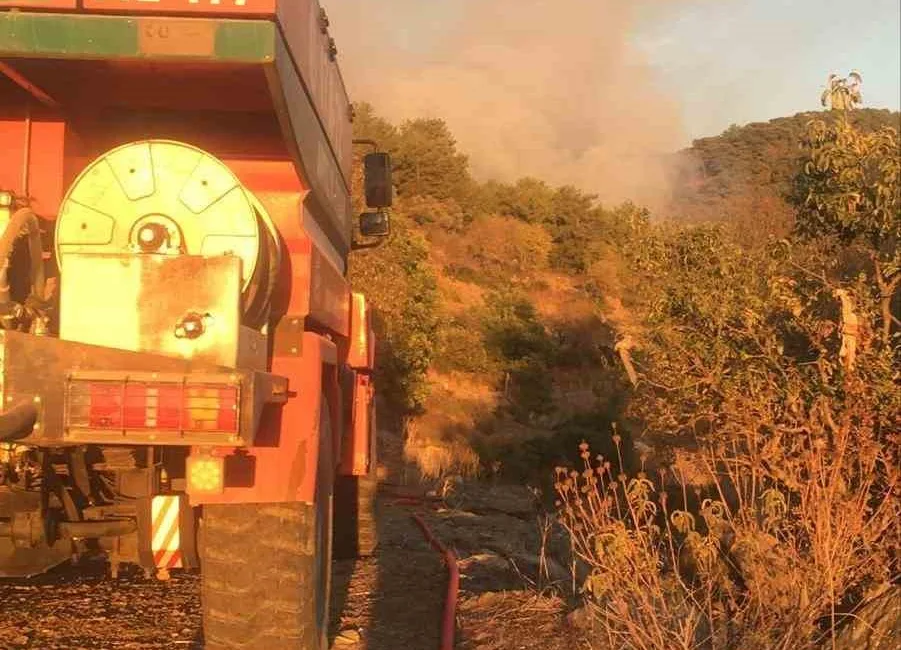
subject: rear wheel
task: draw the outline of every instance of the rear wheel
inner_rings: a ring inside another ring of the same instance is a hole
[[[351,559],[371,556],[375,552],[378,542],[377,519],[377,503],[376,499],[378,482],[374,473],[367,476],[341,476],[336,479],[335,490],[336,511],[340,514],[335,523],[335,556],[340,559]]]
[[[330,594],[333,484],[331,430],[328,408],[323,401],[320,418],[320,449],[315,503],[234,504],[204,506],[200,541],[205,647],[209,650],[270,650],[276,648],[307,650],[327,650],[328,606]]]
[[[335,489],[336,511],[340,514],[335,523],[335,555],[340,559],[354,559],[373,555],[378,545],[378,507],[377,494],[378,484],[376,455],[376,413],[374,402],[370,407],[370,473],[365,476],[340,476],[336,478]]]

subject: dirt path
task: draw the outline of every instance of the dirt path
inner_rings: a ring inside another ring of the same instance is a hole
[[[144,579],[142,571],[123,571],[117,581],[106,577],[105,563],[91,562],[79,567],[66,566],[43,576],[30,580],[5,581],[0,586],[0,648],[30,648],[47,650],[199,648],[200,618],[199,575],[177,573],[166,583]]]
[[[390,504],[390,499],[383,499],[380,509],[379,533],[380,549],[372,559],[336,563],[333,577],[332,628],[335,635],[333,647],[366,650],[437,650],[440,640],[440,622],[446,587],[446,571],[439,557],[427,544],[411,519],[407,508]]]
[[[0,584],[0,648],[46,650],[202,649],[198,574],[176,572],[168,583],[145,579],[141,570],[123,571],[117,581],[106,577],[104,564],[95,560],[78,567],[67,566],[37,579],[9,581]],[[374,558],[334,563],[332,610],[333,650],[435,650],[439,647],[440,623],[446,587],[446,571],[439,556],[430,549],[410,517],[411,508],[392,504],[392,498],[384,498],[381,511],[382,548]],[[459,554],[463,580],[458,616],[458,649],[463,650],[567,650],[585,645],[573,645],[578,636],[564,625],[565,604],[558,596],[540,596],[524,587],[528,578],[498,564],[495,552],[473,553],[472,544],[498,547],[490,538],[501,529],[507,531],[511,554],[521,542],[522,531],[504,516],[418,508],[434,531]]]
[[[139,570],[124,571],[116,581],[105,576],[105,563],[96,561],[78,567],[66,566],[39,578],[0,583],[0,648],[26,648],[38,650],[139,649],[201,648],[200,582],[198,574],[174,572],[170,582],[147,581]],[[367,560],[334,563],[332,603],[332,633],[335,648],[357,648],[369,650],[433,650],[438,647],[440,618],[445,586],[445,571],[440,559],[427,545],[405,509],[386,505],[382,510],[383,551]]]
[[[565,602],[549,592],[538,596],[530,583],[566,582],[560,566],[541,582],[537,574],[538,532],[528,493],[509,488],[498,489],[475,486],[479,492],[454,509],[445,509],[439,501],[424,499],[423,489],[408,485],[403,492],[419,497],[419,501],[400,503],[396,488],[385,487],[380,495],[379,526],[380,549],[372,559],[334,563],[331,633],[333,650],[438,650],[447,576],[441,557],[430,548],[409,515],[417,510],[442,541],[457,553],[462,579],[457,621],[459,650],[565,650],[588,647],[577,633],[564,624]],[[201,649],[200,578],[196,573],[175,573],[168,583],[147,579],[140,570],[123,570],[117,580],[108,579],[103,561],[89,561],[77,567],[67,566],[35,579],[0,582],[0,648],[46,650]]]

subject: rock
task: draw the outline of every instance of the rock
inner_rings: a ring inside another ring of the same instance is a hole
[[[847,650],[895,650],[901,637],[901,587],[895,586],[889,588],[880,596],[871,601],[859,610],[849,624],[839,630],[834,647],[828,640],[823,646],[824,649]]]
[[[466,503],[467,509],[477,512],[484,511],[493,511],[503,513],[515,517],[532,519],[536,512],[536,498],[530,489],[524,486],[516,485],[497,485],[488,487],[480,484],[466,486]]]
[[[336,647],[346,647],[356,645],[361,641],[361,636],[360,632],[354,629],[348,629],[340,632],[336,637],[333,645]]]
[[[569,613],[565,618],[567,625],[575,629],[582,630],[589,630],[593,625],[594,619],[594,615],[589,606],[588,605],[584,605],[579,608]]]
[[[509,569],[509,563],[503,558],[491,552],[484,551],[459,560],[458,563],[459,569],[463,572],[471,571],[475,569],[502,571]]]
[[[438,495],[447,506],[452,509],[459,509],[463,507],[467,500],[465,481],[463,477],[458,475],[446,477],[438,491]]]
[[[570,573],[552,557],[546,556],[545,561],[546,574],[542,573],[541,558],[538,554],[517,554],[512,559],[512,561],[520,572],[526,575],[537,584],[548,581],[552,583],[566,582],[570,582]]]
[[[457,562],[461,575],[461,587],[465,590],[471,592],[494,591],[501,591],[521,587],[523,582],[508,561],[497,554],[483,551]]]
[[[496,606],[504,601],[504,595],[497,592],[485,592],[475,599],[475,606],[481,608],[486,608]]]
[[[435,534],[447,544],[464,553],[479,553],[485,548],[503,556],[510,556],[524,552],[531,552],[539,548],[539,537],[537,525],[534,521],[526,521],[500,513],[488,515],[481,515],[470,512],[457,510],[440,512],[434,521],[430,520],[429,524]]]

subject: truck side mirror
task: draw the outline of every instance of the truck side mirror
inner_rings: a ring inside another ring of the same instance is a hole
[[[377,209],[391,207],[393,197],[392,174],[392,168],[390,155],[386,153],[370,153],[364,157],[364,182],[366,202],[368,207]]]
[[[387,237],[390,233],[390,220],[387,212],[381,211],[368,211],[360,215],[359,225],[361,234],[366,237]]]

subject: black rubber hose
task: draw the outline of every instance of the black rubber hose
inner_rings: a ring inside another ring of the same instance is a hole
[[[18,440],[28,436],[32,431],[37,419],[38,414],[36,406],[33,402],[27,402],[18,404],[0,414],[0,442],[10,442]]]
[[[282,250],[278,232],[267,215],[257,207],[257,217],[260,240],[260,255],[253,282],[245,296],[244,315],[244,325],[256,329],[260,329],[271,320],[271,304],[281,271]]]
[[[8,274],[8,261],[12,253],[15,241],[25,227],[27,231],[29,249],[32,295],[41,301],[45,301],[46,282],[43,258],[43,250],[38,219],[34,212],[28,208],[21,208],[14,213],[0,236],[0,265],[4,265]],[[8,302],[10,298],[8,291],[8,278],[3,278],[7,287],[6,291],[0,291],[0,303]]]

